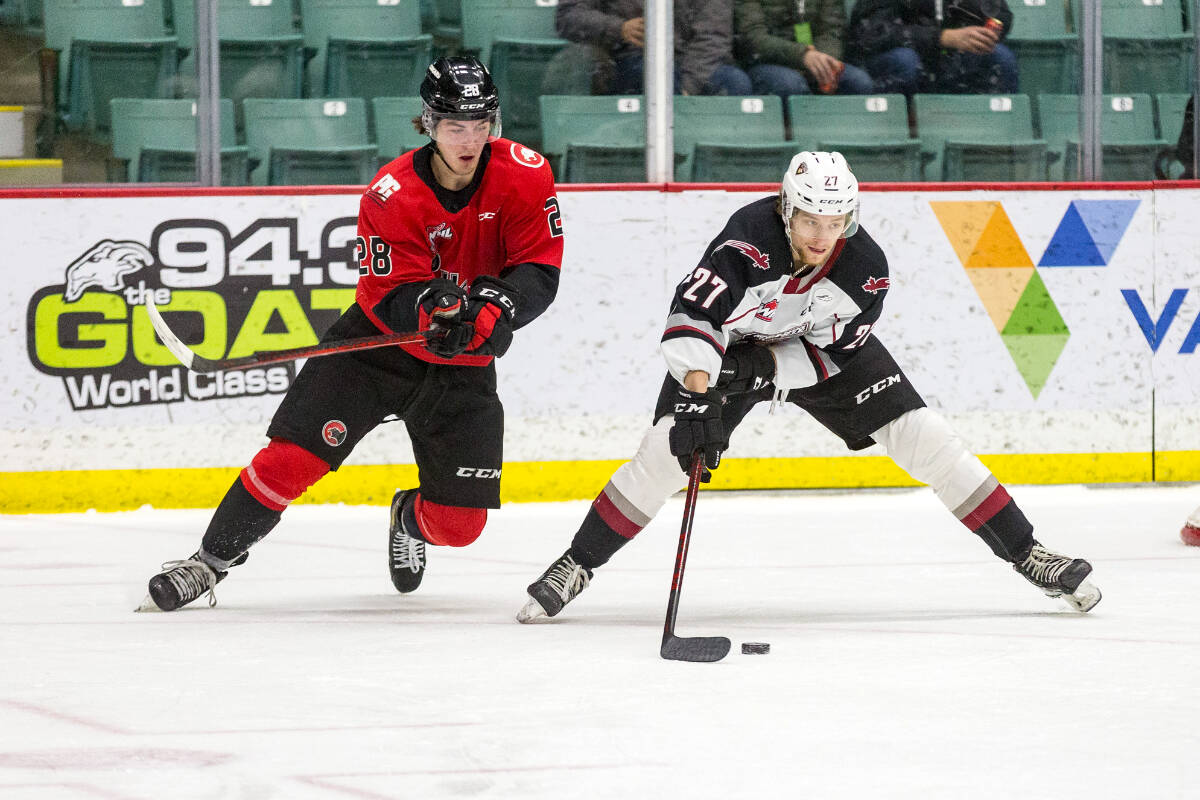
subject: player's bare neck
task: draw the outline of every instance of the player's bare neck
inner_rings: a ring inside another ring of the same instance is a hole
[[[467,174],[456,173],[449,167],[440,151],[436,151],[431,161],[431,169],[438,184],[449,191],[459,191],[471,184],[475,174],[475,169]]]
[[[792,251],[793,263],[792,273],[794,277],[804,277],[816,269],[819,265],[808,264],[804,263],[799,253],[793,247]]]

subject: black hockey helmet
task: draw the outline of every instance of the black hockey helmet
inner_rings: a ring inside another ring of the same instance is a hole
[[[427,133],[431,134],[437,120],[444,118],[467,120],[499,118],[499,96],[491,75],[483,64],[473,56],[440,57],[429,66],[420,87],[419,93],[423,103],[422,119]]]

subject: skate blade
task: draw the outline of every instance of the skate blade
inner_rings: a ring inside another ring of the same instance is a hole
[[[1082,613],[1086,613],[1096,606],[1102,598],[1099,588],[1087,580],[1083,580],[1073,594],[1063,594],[1062,598],[1075,610]]]
[[[161,613],[161,609],[157,606],[149,595],[147,595],[140,605],[134,609],[134,613],[147,612],[157,612]]]
[[[534,599],[530,597],[524,606],[517,612],[516,619],[519,623],[526,624],[534,623],[540,620],[549,618],[542,606]]]

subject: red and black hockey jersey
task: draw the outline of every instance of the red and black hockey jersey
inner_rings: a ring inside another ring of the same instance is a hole
[[[547,308],[556,291],[563,250],[562,227],[552,172],[544,156],[521,144],[504,139],[493,139],[484,149],[472,183],[460,191],[449,191],[435,181],[430,163],[435,154],[431,145],[404,154],[381,169],[361,199],[358,226],[359,279],[355,301],[383,333],[417,330],[416,298],[430,279],[447,277],[467,289],[477,276],[501,276],[515,284],[522,296],[515,318],[516,328],[526,324]],[[419,345],[404,346],[409,353],[428,362],[479,365],[491,362],[491,356],[464,355],[448,360],[435,356]]]
[[[827,262],[816,273],[795,277],[790,244],[772,196],[748,204],[735,212],[706,250],[699,263],[677,287],[661,343],[671,374],[681,382],[688,371],[696,370],[717,376],[726,347],[744,339],[769,344],[778,366],[774,383],[780,389],[801,388],[829,377],[865,343],[879,317],[890,281],[885,254],[861,227],[853,236],[839,240]]]

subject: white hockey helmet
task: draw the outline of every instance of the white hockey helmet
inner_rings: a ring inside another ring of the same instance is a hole
[[[786,229],[790,231],[790,220],[797,209],[821,216],[850,215],[842,239],[854,234],[858,227],[858,183],[842,154],[835,152],[817,152],[803,151],[793,157],[783,177],[780,191],[782,218]]]

